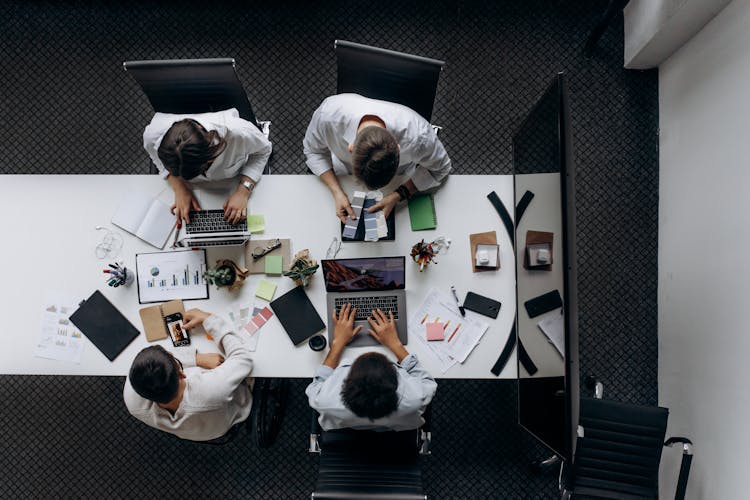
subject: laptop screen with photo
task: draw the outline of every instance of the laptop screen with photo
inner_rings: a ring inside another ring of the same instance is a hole
[[[396,257],[388,257],[345,259],[321,260],[327,292],[377,291],[401,289],[405,289],[405,257],[400,256]]]

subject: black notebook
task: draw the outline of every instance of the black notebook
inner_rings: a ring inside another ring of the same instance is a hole
[[[305,292],[303,287],[298,286],[270,303],[271,307],[294,344],[297,345],[303,342],[311,336],[325,328],[325,325]]]
[[[111,362],[139,335],[139,331],[122,314],[98,289],[87,299],[80,306],[69,318],[76,326]]]

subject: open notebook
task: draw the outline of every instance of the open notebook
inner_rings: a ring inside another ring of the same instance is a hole
[[[176,222],[175,216],[171,214],[169,206],[164,202],[140,191],[133,191],[126,194],[117,209],[111,220],[113,224],[136,236],[157,248],[163,249]]]

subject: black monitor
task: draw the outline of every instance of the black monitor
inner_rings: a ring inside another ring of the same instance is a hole
[[[579,404],[579,376],[575,223],[575,172],[571,144],[570,113],[565,75],[560,72],[529,113],[513,137],[514,186],[516,209],[516,232],[515,237],[517,288],[517,306],[516,329],[518,342],[522,344],[537,369],[531,374],[520,362],[518,368],[518,390],[519,424],[563,459],[570,460],[574,454]]]

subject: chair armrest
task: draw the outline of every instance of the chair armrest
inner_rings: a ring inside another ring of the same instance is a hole
[[[671,447],[676,444],[681,444],[683,452],[675,496],[675,500],[683,500],[685,496],[687,484],[693,456],[693,445],[691,441],[684,437],[670,437],[664,442],[664,446]]]
[[[308,449],[309,453],[320,453],[321,451],[319,440],[321,429],[318,419],[319,414],[314,410],[312,410],[310,426],[309,445]]]

